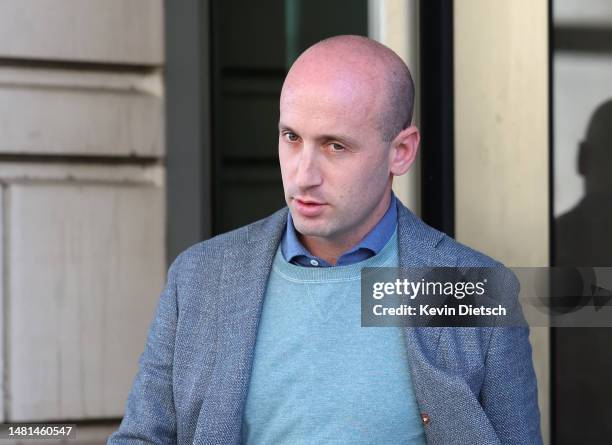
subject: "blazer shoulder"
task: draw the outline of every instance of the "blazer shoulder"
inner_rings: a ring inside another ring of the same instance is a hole
[[[489,299],[505,304],[507,308],[515,308],[518,302],[518,297],[520,289],[520,284],[514,271],[507,267],[502,263],[481,252],[460,243],[449,236],[445,235],[441,240],[438,246],[439,249],[448,251],[457,258],[457,262],[456,267],[462,270],[469,270],[468,275],[473,280],[480,281],[484,276],[488,282],[487,287],[488,291],[486,295]],[[524,326],[525,321],[521,310],[511,309],[510,317],[506,320],[511,325],[509,320],[513,320],[516,326]]]
[[[398,200],[398,212],[400,236],[400,243],[405,243],[403,250],[406,255],[420,255],[424,257],[429,256],[434,259],[431,265],[466,267],[493,267],[498,266],[502,264],[487,255],[457,241],[446,234],[430,226],[414,214]]]
[[[445,254],[454,255],[457,259],[457,266],[462,267],[501,267],[503,264],[487,255],[468,246],[461,243],[447,235],[445,233],[441,238],[436,248]]]
[[[173,266],[180,270],[187,267],[191,264],[206,264],[213,260],[221,260],[225,252],[235,246],[243,246],[251,242],[268,238],[272,240],[280,237],[286,221],[288,209],[286,207],[281,209],[269,216],[249,224],[215,236],[209,239],[197,243],[189,247],[180,253],[174,261]]]

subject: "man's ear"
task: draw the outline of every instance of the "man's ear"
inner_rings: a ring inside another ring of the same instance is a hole
[[[407,172],[416,159],[420,140],[420,135],[418,129],[414,126],[410,126],[410,127],[403,129],[394,139],[391,144],[390,157],[390,171],[395,176],[400,176]]]

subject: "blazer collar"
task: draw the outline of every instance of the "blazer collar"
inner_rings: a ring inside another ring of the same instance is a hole
[[[417,217],[397,199],[398,211],[398,225],[399,255],[400,267],[421,267],[434,266],[447,259],[438,252],[436,247],[445,235],[442,233],[430,227]]]
[[[432,265],[449,258],[440,257],[435,248],[442,238],[444,234],[428,226],[401,203],[399,199],[396,199],[398,227],[400,266],[405,267],[418,267]],[[274,256],[286,227],[288,210],[286,206],[269,217],[247,226],[247,242],[252,243],[266,239],[269,243],[261,254],[263,259]]]

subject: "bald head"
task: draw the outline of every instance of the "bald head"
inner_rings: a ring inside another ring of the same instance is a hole
[[[281,97],[281,107],[284,97],[295,91],[314,83],[325,83],[341,92],[355,96],[355,112],[371,112],[375,119],[374,125],[379,128],[383,140],[390,141],[403,129],[411,125],[414,102],[414,85],[409,69],[397,54],[385,46],[366,37],[348,35],[325,39],[310,47],[294,62],[284,82]]]

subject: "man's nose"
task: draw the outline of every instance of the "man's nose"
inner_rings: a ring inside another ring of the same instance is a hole
[[[296,175],[296,185],[301,188],[311,188],[320,185],[322,181],[322,177],[319,164],[319,161],[315,147],[309,147],[305,146],[301,151],[298,163]]]

